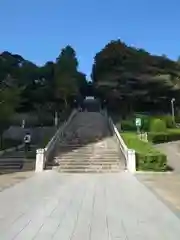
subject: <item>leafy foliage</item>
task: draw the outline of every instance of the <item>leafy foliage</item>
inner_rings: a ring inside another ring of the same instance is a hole
[[[174,141],[180,140],[180,129],[169,129],[165,132],[149,132],[148,135],[148,140],[154,143],[159,144],[157,143],[162,143]]]
[[[165,121],[164,121],[160,119],[154,119],[151,121],[150,130],[152,132],[166,132],[167,128],[166,130],[166,125]]]
[[[106,98],[108,108],[112,110],[120,106],[121,113],[128,114],[134,111],[147,111],[151,110],[156,111],[170,111],[170,99],[175,96],[176,100],[176,105],[180,105],[180,64],[171,60],[164,56],[154,56],[142,49],[138,49],[131,47],[129,47],[124,43],[119,40],[116,41],[112,41],[105,46],[101,51],[96,54],[92,70],[92,78],[96,89],[96,93],[102,100]]]
[[[10,121],[11,118],[15,110],[19,103],[20,98],[19,98],[21,90],[21,88],[18,88],[14,83],[13,79],[12,79],[9,77],[4,80],[6,81],[1,81],[0,86],[0,144],[2,148],[2,135],[6,128],[8,128]]]
[[[68,47],[63,48],[61,52],[57,58],[55,62],[50,61],[46,62],[43,66],[39,66],[25,59],[19,55],[6,52],[0,53],[0,82],[7,83],[7,78],[13,79],[13,83],[18,87],[16,88],[21,88],[19,105],[17,107],[17,111],[24,111],[37,110],[37,113],[41,108],[43,112],[44,111],[49,111],[62,110],[65,106],[61,103],[64,102],[66,106],[71,105],[74,99],[78,99],[82,96],[85,95],[84,92],[87,91],[87,83],[85,74],[78,71],[78,61],[75,50],[70,46],[66,46]]]

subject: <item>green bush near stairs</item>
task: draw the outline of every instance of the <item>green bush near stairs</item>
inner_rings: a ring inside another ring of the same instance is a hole
[[[169,129],[165,132],[149,132],[148,135],[148,140],[155,144],[169,142],[173,141],[177,141],[180,140],[180,129]]]
[[[154,148],[152,144],[148,142],[144,142],[142,141],[138,138],[136,133],[132,132],[128,132],[124,133],[121,133],[121,135],[128,148],[133,149],[135,150],[136,154],[136,168],[137,170],[148,171],[166,171],[167,167],[167,159],[166,155],[160,152],[155,148]]]

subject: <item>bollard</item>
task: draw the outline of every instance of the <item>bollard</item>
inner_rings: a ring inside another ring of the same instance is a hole
[[[36,152],[36,161],[35,172],[42,172],[44,170],[45,160],[45,149],[37,149]]]
[[[128,171],[132,173],[136,172],[136,160],[135,151],[131,149],[128,149],[127,154],[127,167]]]

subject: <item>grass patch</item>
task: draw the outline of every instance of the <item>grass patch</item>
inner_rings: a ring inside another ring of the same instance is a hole
[[[148,153],[150,154],[155,153],[159,153],[159,151],[158,150],[154,148],[152,144],[148,142],[149,143],[141,141],[137,136],[138,135],[134,132],[123,132],[125,133],[121,133],[121,135],[124,141],[128,147],[128,148],[133,149],[137,152],[146,154]]]

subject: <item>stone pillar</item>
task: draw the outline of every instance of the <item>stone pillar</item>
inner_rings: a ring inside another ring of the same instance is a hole
[[[45,162],[45,149],[37,149],[36,154],[36,161],[35,172],[42,172],[44,170]]]
[[[135,151],[131,149],[128,149],[127,156],[127,170],[132,173],[135,173],[136,171],[136,160]]]

